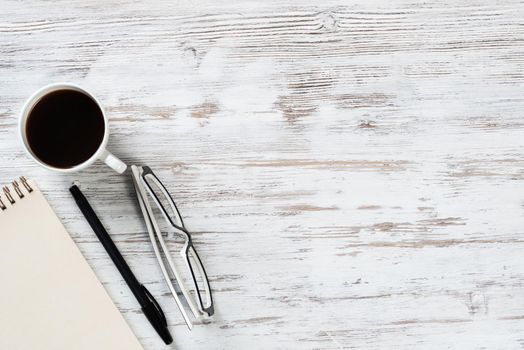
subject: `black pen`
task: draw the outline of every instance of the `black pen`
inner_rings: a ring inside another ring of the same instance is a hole
[[[78,187],[75,185],[69,189],[78,206],[119,271],[139,303],[144,314],[165,343],[166,344],[171,344],[173,340],[171,335],[167,327],[167,322],[164,314],[157,302],[150,293],[136,278],[115,245],[108,233],[105,229],[87,200]]]

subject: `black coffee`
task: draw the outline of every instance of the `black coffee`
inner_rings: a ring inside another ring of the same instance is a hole
[[[103,113],[95,101],[83,93],[73,90],[59,90],[46,95],[34,106],[27,119],[26,128],[27,141],[34,155],[43,162],[53,167],[62,168],[71,168],[88,160],[98,149],[103,140],[105,129]]]

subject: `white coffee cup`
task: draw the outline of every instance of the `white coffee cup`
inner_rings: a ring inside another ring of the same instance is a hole
[[[66,83],[58,83],[45,86],[34,93],[26,102],[22,110],[19,121],[19,131],[24,148],[31,158],[46,169],[63,173],[69,173],[78,171],[86,168],[92,164],[97,160],[101,160],[118,173],[122,173],[126,170],[127,165],[109,152],[106,149],[109,135],[108,122],[107,117],[99,101],[92,95],[84,89],[74,84]],[[27,138],[26,127],[28,118],[36,104],[44,97],[53,92],[61,90],[73,90],[84,94],[92,99],[98,106],[102,112],[105,127],[103,138],[98,148],[89,159],[72,167],[66,168],[61,168],[52,166],[44,162],[36,156],[30,146]]]

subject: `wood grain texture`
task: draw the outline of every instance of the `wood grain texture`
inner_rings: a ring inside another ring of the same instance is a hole
[[[524,83],[524,3],[517,1],[443,1],[436,4],[419,1],[298,1],[180,2],[86,1],[74,4],[57,0],[42,2],[0,0],[0,181],[5,182],[22,173],[36,179],[111,296],[147,349],[164,349],[66,191],[71,181],[79,181],[134,270],[160,300],[179,349],[385,349],[396,348],[517,349],[524,348],[524,270],[521,251],[524,247]],[[116,175],[100,163],[79,174],[63,176],[40,169],[24,154],[17,140],[17,116],[23,101],[41,85],[59,81],[75,82],[87,88],[103,102],[111,122],[110,150],[128,163],[148,163],[174,193],[210,275],[217,311],[213,321],[188,333],[163,281],[137,208],[130,177]]]

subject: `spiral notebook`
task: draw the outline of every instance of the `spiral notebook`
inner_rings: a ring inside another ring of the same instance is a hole
[[[0,349],[19,350],[94,350],[144,350],[137,339],[59,220],[34,182],[29,181],[22,177],[19,183],[15,181],[9,186],[0,191]]]

